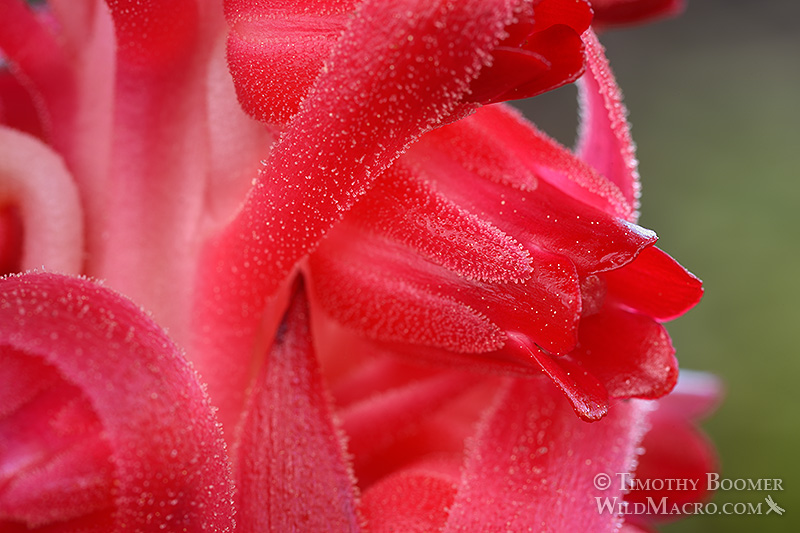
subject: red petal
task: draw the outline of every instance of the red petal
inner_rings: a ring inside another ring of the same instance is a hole
[[[244,414],[238,450],[237,479],[238,524],[244,532],[279,531],[359,531],[359,526],[353,481],[346,461],[341,438],[334,425],[328,400],[312,345],[307,303],[302,288],[298,288],[254,387]]]
[[[589,26],[592,20],[592,10],[589,5],[585,0],[576,1],[568,0],[541,0],[534,3],[534,31],[543,31],[555,25],[566,25],[579,34],[583,33]]]
[[[86,397],[79,388],[65,382],[54,368],[38,359],[4,346],[0,350],[0,364],[2,368],[0,379],[4,391],[0,397],[0,511],[0,518],[34,527],[54,523],[71,521],[90,514],[111,516],[113,509],[114,474],[108,440],[100,434],[103,428]]]
[[[240,102],[246,111],[255,118],[271,123],[286,123],[299,110],[300,104],[309,92],[338,39],[343,32],[356,3],[350,0],[338,1],[290,3],[277,1],[255,3],[227,0],[225,6],[231,30],[229,35],[227,55]]]
[[[176,63],[183,61],[198,44],[199,14],[198,0],[172,0],[168,2],[142,2],[138,0],[106,0],[116,28],[116,40],[121,60],[149,69],[159,70],[174,67]]]
[[[580,35],[588,28],[592,15],[589,3],[582,1],[543,0],[534,4],[532,11],[524,5],[521,12],[517,14],[517,21],[507,28],[508,36],[492,53],[493,61],[490,67],[483,70],[471,86],[472,92],[471,99],[486,104],[494,102],[531,97],[575,80],[583,70],[584,62],[583,46]]]
[[[532,271],[530,254],[516,240],[488,222],[466,211],[435,190],[432,186],[412,178],[398,162],[381,176],[371,194],[356,206],[348,218],[357,222],[365,231],[378,232],[418,251],[429,260],[468,279],[492,282],[517,282],[530,278]]]
[[[17,205],[0,205],[0,276],[21,271],[21,260],[23,248],[23,226]]]
[[[53,366],[64,380],[74,385],[88,401],[108,440],[114,472],[117,527],[125,526],[132,529],[203,530],[230,531],[233,527],[232,489],[225,449],[217,423],[196,375],[163,331],[133,304],[108,290],[84,280],[49,274],[28,274],[0,280],[0,344],[28,357],[36,358],[40,369],[45,363]],[[64,428],[76,427],[73,422],[66,422]]]
[[[209,388],[220,406],[220,416],[226,423],[234,419],[247,378],[246,370],[264,306],[301,257],[305,256],[356,201],[377,176],[419,135],[467,111],[461,100],[512,15],[512,0],[424,3],[408,0],[396,2],[388,10],[385,2],[369,0],[362,4],[330,57],[327,71],[322,75],[276,147],[272,151],[264,169],[238,217],[211,244],[200,268],[196,323],[199,336],[197,352],[204,365],[234,357],[241,371],[232,383],[219,383],[210,371]]]
[[[447,520],[449,510],[453,502],[457,487],[457,478],[423,464],[413,468],[401,471],[383,480],[365,492],[362,502],[362,508],[369,531],[373,533],[430,533],[442,530]]]
[[[627,219],[633,217],[633,209],[624,198],[620,190],[612,183],[555,141],[526,121],[518,111],[503,105],[485,106],[469,117],[427,135],[418,143],[423,146],[432,141],[447,145],[449,153],[472,171],[490,180],[511,185],[524,190],[534,188],[539,180],[544,180],[571,196],[608,214]]]
[[[484,178],[477,169],[483,158],[474,151],[468,152],[450,147],[459,140],[446,140],[441,134],[438,140],[443,141],[435,151],[430,148],[414,153],[414,161],[432,177],[441,193],[463,208],[490,222],[518,240],[530,251],[536,248],[569,258],[581,272],[591,273],[617,268],[629,262],[645,247],[655,242],[657,236],[650,231],[598,210],[570,196],[544,180],[534,180],[521,190]]]
[[[638,522],[652,520],[672,520],[681,519],[681,514],[669,513],[677,504],[679,509],[689,511],[694,507],[683,504],[705,501],[710,496],[708,476],[718,471],[717,457],[713,446],[706,436],[683,420],[660,416],[657,411],[653,416],[653,426],[642,441],[643,454],[635,473],[636,482],[634,489],[624,498],[632,504],[641,503],[643,508],[648,509],[648,501],[657,502],[660,506],[666,500],[667,513],[660,515],[635,514],[630,518]],[[688,480],[684,486],[669,487],[665,480]],[[662,487],[668,487],[659,490],[636,487]]]
[[[38,138],[45,139],[44,125],[40,114],[41,110],[37,108],[36,103],[27,88],[5,68],[0,67],[0,123]]]
[[[0,0],[0,11],[3,15],[0,19],[0,48],[6,61],[15,67],[15,74],[33,99],[45,134],[49,139],[60,122],[68,122],[74,113],[76,101],[76,81],[71,62],[67,52],[40,17],[37,17],[33,9],[21,0]]]
[[[475,380],[474,376],[457,372],[449,372],[436,375],[427,379],[408,383],[401,387],[390,389],[349,407],[339,413],[343,422],[342,426],[348,438],[348,450],[354,457],[354,470],[362,487],[366,486],[374,480],[407,457],[399,457],[395,454],[385,454],[388,450],[419,428],[423,421],[469,388]],[[410,448],[408,442],[404,442],[403,448]]]
[[[650,316],[659,321],[666,321],[678,317],[696,305],[703,295],[702,282],[660,249],[653,246],[643,250],[635,260],[619,269],[604,274],[608,289],[608,298],[616,303]]]
[[[678,377],[678,368],[670,338],[665,329],[648,317],[618,309],[607,308],[599,313],[583,319],[580,325],[578,347],[570,355],[579,365],[598,378],[603,384],[612,398],[629,398],[633,397],[651,399],[661,397],[673,389]]]
[[[593,23],[597,26],[602,27],[640,23],[652,20],[676,15],[683,11],[685,4],[685,0],[591,0],[595,16]]]
[[[335,230],[310,259],[316,294],[324,308],[339,321],[374,339],[414,343],[443,348],[456,352],[473,353],[499,349],[505,341],[503,331],[521,331],[548,350],[565,354],[575,345],[577,321],[580,315],[580,289],[577,275],[569,261],[545,252],[533,251],[535,269],[530,279],[517,283],[485,283],[468,281],[426,261],[410,251],[392,243],[361,234],[356,240],[344,225]]]
[[[607,391],[597,378],[567,358],[554,357],[546,353],[538,345],[533,345],[526,336],[516,333],[510,333],[508,342],[501,352],[526,355],[539,366],[571,403],[576,414],[585,421],[597,421],[607,415],[609,404]]]
[[[577,419],[559,392],[546,381],[537,379],[512,380],[504,390],[480,427],[472,449],[467,458],[463,477],[445,529],[445,533],[484,531],[523,531],[533,527],[538,531],[616,531],[622,519],[617,514],[599,513],[595,497],[622,497],[622,485],[613,483],[609,490],[601,492],[594,487],[594,478],[599,474],[608,474],[614,480],[615,473],[630,471],[635,464],[636,450],[644,431],[644,415],[647,409],[642,403],[632,402],[617,405],[604,420],[590,424]]]
[[[339,322],[373,339],[405,342],[439,347],[460,352],[480,352],[499,348],[505,340],[500,329],[485,316],[461,302],[447,291],[436,290],[437,277],[426,271],[432,269],[434,265],[425,265],[423,260],[388,243],[364,238],[354,239],[337,228],[330,237],[311,258],[311,264],[315,296],[325,310]],[[447,271],[440,270],[441,278],[449,277]],[[350,246],[345,243],[346,238],[350,240]],[[415,268],[414,262],[419,263],[419,268]]]
[[[583,73],[584,61],[583,44],[579,34],[569,27],[559,24],[537,32],[530,36],[522,49],[534,54],[543,60],[548,68],[542,72],[541,70],[531,72],[514,84],[511,89],[494,98],[492,102],[532,97],[574,81]],[[525,63],[516,65],[516,68],[525,68]],[[533,76],[535,72],[539,75]]]
[[[627,120],[627,111],[622,102],[622,95],[609,66],[603,49],[592,29],[585,31],[582,37],[587,49],[587,70],[578,83],[581,105],[581,122],[577,152],[578,156],[619,187],[629,204],[637,210],[639,206],[640,186],[634,147],[630,133],[630,126]],[[635,221],[636,216],[628,220]]]

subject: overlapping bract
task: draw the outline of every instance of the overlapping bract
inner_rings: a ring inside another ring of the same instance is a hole
[[[590,23],[589,2],[555,0],[470,2],[229,0],[223,10],[213,2],[52,1],[35,11],[19,0],[0,0],[0,48],[12,69],[0,68],[0,266],[4,273],[34,267],[99,277],[153,313],[159,327],[130,301],[83,278],[31,273],[0,280],[0,527],[103,531],[171,528],[259,531],[291,528],[390,531],[502,531],[538,523],[552,530],[616,530],[624,517],[597,514],[590,479],[599,471],[631,471],[648,424],[642,476],[659,476],[665,467],[693,475],[711,467],[712,455],[682,409],[622,398],[656,398],[669,392],[678,375],[672,348],[661,322],[682,314],[701,296],[700,282],[654,245],[655,234],[636,225],[639,192],[634,153],[620,94]],[[580,77],[583,126],[575,154],[554,142],[503,105],[479,106],[535,94],[574,80]],[[667,2],[592,2],[598,27],[659,15]],[[694,454],[678,464],[659,445],[667,423],[683,428],[669,436]],[[226,55],[243,108],[269,126],[250,121],[235,102]],[[203,378],[198,378],[161,326],[184,347]],[[288,282],[292,275],[305,277],[310,293]],[[557,485],[570,497],[553,497]]]
[[[104,531],[141,528],[233,531],[233,492],[224,441],[198,377],[162,329],[131,302],[87,280],[50,274],[14,275],[0,280],[0,496],[0,529],[23,525],[33,528],[56,525],[58,531]]]

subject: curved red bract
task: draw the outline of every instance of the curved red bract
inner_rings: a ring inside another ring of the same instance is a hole
[[[131,302],[87,280],[43,273],[7,277],[0,280],[0,346],[3,359],[1,421],[4,444],[0,456],[3,475],[0,484],[0,524],[19,522],[37,527],[68,520],[58,527],[71,531],[88,514],[103,513],[102,525],[135,529],[167,527],[171,529],[232,531],[232,490],[229,467],[220,431],[196,374],[160,327]],[[22,389],[27,398],[7,393],[21,382],[31,383],[34,387]],[[98,487],[92,495],[74,490],[78,481]],[[24,433],[31,423],[42,423],[43,429],[30,435]],[[47,471],[49,491],[41,490],[41,469]],[[29,420],[21,425],[13,420],[18,412]],[[51,399],[46,398],[55,388],[65,391]],[[31,455],[34,445],[41,451]],[[20,453],[29,458],[21,462]]]

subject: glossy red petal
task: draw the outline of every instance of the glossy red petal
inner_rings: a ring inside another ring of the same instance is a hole
[[[599,313],[583,319],[580,326],[578,347],[569,355],[574,361],[601,381],[611,398],[629,398],[633,397],[651,399],[662,397],[673,389],[678,378],[678,367],[671,341],[665,329],[649,317],[619,309],[607,308]]]
[[[679,14],[685,8],[685,0],[590,0],[595,14],[593,25],[604,28],[610,26],[636,24]]]
[[[608,299],[618,304],[647,315],[659,321],[667,321],[678,317],[696,305],[700,300],[703,294],[702,282],[679,264],[666,253],[653,246],[643,250],[635,260],[619,269],[604,274],[608,289]]]
[[[599,474],[613,475],[618,472],[629,472],[635,464],[637,446],[644,432],[644,416],[648,407],[637,401],[616,405],[604,420],[589,425],[574,416],[569,405],[549,382],[537,379],[518,379],[509,382],[482,423],[467,459],[461,483],[444,532],[483,532],[523,531],[533,527],[538,531],[617,531],[622,519],[614,513],[599,513],[595,497],[622,497],[621,487],[615,485],[603,493],[594,487],[594,478]]]
[[[583,44],[579,33],[562,24],[558,24],[541,31],[535,33],[528,38],[523,50],[533,54],[544,62],[548,68],[544,69],[535,64],[536,69],[526,74],[526,78],[519,79],[513,84],[511,89],[504,92],[487,103],[533,97],[574,81],[580,76],[584,68],[584,57]],[[520,69],[525,68],[526,64],[521,62],[516,65],[508,65],[513,68]]]
[[[640,185],[634,146],[630,133],[630,126],[627,120],[627,110],[622,102],[622,95],[605,56],[604,49],[591,29],[585,32],[582,37],[587,49],[587,68],[585,74],[578,81],[581,109],[581,120],[576,154],[618,187],[629,204],[638,209],[639,205]],[[634,215],[630,220],[634,222],[638,215]]]
[[[534,23],[533,32],[543,31],[555,25],[564,25],[569,27],[574,31],[579,34],[583,33],[589,26],[592,20],[593,14],[588,2],[584,0],[575,1],[567,0],[539,0],[534,3],[534,14],[533,19]]]
[[[233,531],[232,489],[225,447],[211,408],[196,375],[166,334],[135,305],[112,292],[88,281],[51,274],[25,274],[0,280],[0,344],[20,355],[34,359],[39,368],[52,364],[60,379],[77,389],[87,402],[76,415],[86,422],[88,407],[95,414],[107,441],[114,473],[115,528],[150,529]],[[75,428],[74,422],[66,422],[64,428]]]
[[[592,15],[588,1],[545,0],[534,2],[532,7],[523,4],[516,16],[516,21],[507,28],[508,35],[492,53],[492,62],[471,85],[472,92],[471,99],[485,104],[534,96],[573,81],[582,73],[584,65],[583,45],[580,36],[589,26]]]
[[[242,532],[327,531],[360,531],[354,485],[345,454],[341,437],[334,424],[329,403],[311,341],[308,310],[304,291],[300,288],[295,290],[292,301],[252,390],[243,418],[237,454],[236,476],[238,513],[237,523]]]
[[[579,417],[587,421],[596,421],[601,419],[608,413],[609,403],[608,391],[596,377],[583,368],[575,364],[571,359],[552,356],[544,351],[523,334],[512,332],[509,336],[509,341],[500,353],[509,353],[521,359],[526,356],[540,368],[566,397]]]
[[[220,417],[230,423],[240,407],[253,341],[266,302],[300,259],[309,252],[399,154],[421,134],[463,114],[470,106],[461,104],[469,82],[482,67],[510,19],[514,2],[508,0],[418,3],[411,1],[391,4],[369,0],[360,6],[332,53],[323,74],[267,160],[264,169],[235,221],[209,245],[199,274],[196,323],[199,336],[196,352],[202,365],[214,368],[214,361],[228,360],[232,352],[242,370],[232,383],[217,383],[212,370],[208,386],[220,406]]]

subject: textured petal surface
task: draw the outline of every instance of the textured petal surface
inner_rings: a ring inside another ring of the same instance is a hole
[[[301,289],[295,292],[288,311],[253,389],[244,416],[238,449],[237,480],[238,524],[243,532],[330,531],[359,531],[354,484],[346,461],[341,438],[334,425],[328,400],[312,345],[305,291]]]
[[[621,487],[613,487],[603,493],[594,487],[595,475],[630,471],[635,464],[636,450],[644,432],[644,420],[648,407],[639,401],[616,405],[603,421],[588,424],[573,416],[569,405],[549,381],[537,379],[520,379],[509,382],[482,423],[466,463],[462,479],[444,532],[492,532],[523,531],[533,528],[537,531],[572,531],[615,532],[619,527],[622,518],[612,513],[599,513],[595,496],[621,496]]]
[[[458,483],[458,478],[423,465],[414,468],[403,470],[377,484],[365,493],[362,503],[362,507],[369,530],[375,533],[390,533],[394,532],[413,533],[430,533],[442,530],[445,524],[454,499]]]
[[[577,151],[578,156],[612,182],[621,190],[626,200],[635,209],[639,209],[640,183],[634,145],[630,133],[630,125],[627,120],[627,110],[622,102],[622,95],[611,70],[602,47],[591,28],[582,36],[587,48],[587,70],[578,83],[581,108],[581,119]]]
[[[227,53],[232,75],[236,83],[238,97],[244,109],[255,118],[271,123],[286,123],[298,110],[323,68],[324,63],[344,30],[357,1],[349,0],[302,2],[287,2],[280,0],[265,2],[244,2],[237,0],[227,0],[225,4],[226,14],[231,30],[228,40]]]
[[[151,529],[232,531],[232,489],[226,452],[219,428],[197,377],[175,346],[158,326],[133,304],[110,291],[85,280],[49,274],[27,274],[3,279],[0,283],[0,344],[37,361],[38,366],[51,365],[60,377],[83,394],[102,427],[110,449],[115,481],[115,527],[136,530]]]
[[[249,358],[264,304],[299,260],[317,245],[319,240],[402,150],[424,132],[466,111],[460,102],[512,15],[511,0],[419,3],[411,1],[392,4],[391,10],[382,2],[370,0],[361,5],[331,55],[325,71],[275,147],[239,215],[209,247],[200,274],[198,296],[199,352],[204,367],[232,352]],[[246,374],[228,375],[227,383],[218,383],[213,371],[208,373],[210,391],[219,402],[223,424],[231,421],[240,404]],[[212,340],[202,330],[212,326],[220,335]]]
[[[114,19],[119,56],[122,61],[149,69],[155,68],[159,69],[172,67],[184,59],[187,54],[193,53],[192,48],[196,44],[199,14],[198,0],[173,0],[169,2],[161,2],[133,0],[106,0],[108,6]]]
[[[76,274],[81,272],[83,264],[83,215],[77,190],[71,174],[66,168],[62,159],[46,145],[31,136],[0,126],[0,205],[11,205],[17,208],[22,231],[21,251],[15,266],[21,270],[43,268],[64,273]]]

